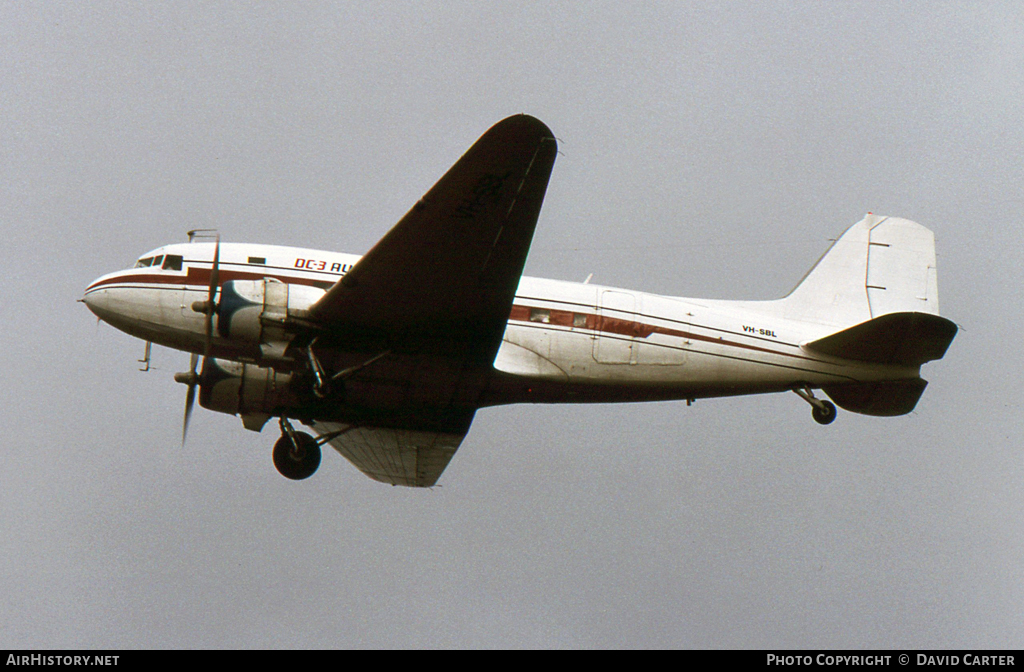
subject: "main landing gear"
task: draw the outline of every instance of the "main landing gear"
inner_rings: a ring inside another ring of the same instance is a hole
[[[282,436],[275,444],[273,452],[273,460],[276,468],[284,476],[292,480],[302,480],[308,478],[318,469],[321,459],[321,452],[319,442],[310,434],[295,431],[291,424],[286,418],[282,417],[280,423],[282,431]]]
[[[306,349],[309,366],[313,376],[313,392],[319,399],[324,399],[332,395],[334,389],[331,383],[341,383],[343,388],[344,381],[391,353],[390,349],[381,352],[362,363],[349,367],[329,376],[313,350],[316,340],[315,338]]]
[[[793,391],[812,406],[812,416],[814,420],[820,424],[825,425],[832,423],[837,418],[837,411],[836,407],[831,401],[819,399],[814,396],[813,392],[809,386],[801,388],[795,388]]]
[[[292,480],[302,480],[308,478],[318,469],[321,459],[320,445],[350,430],[351,426],[316,439],[308,433],[296,431],[287,418],[282,416],[280,422],[282,435],[275,444],[273,452],[273,460],[276,468],[285,477]],[[390,354],[391,350],[386,350],[357,365],[346,368],[332,375],[328,374],[313,350],[315,339],[306,349],[309,368],[313,378],[312,390],[317,398],[322,399],[343,394],[344,381],[379,360]]]

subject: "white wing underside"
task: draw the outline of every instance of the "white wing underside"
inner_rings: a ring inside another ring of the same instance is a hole
[[[330,422],[315,422],[314,429],[322,437],[327,438],[332,447],[361,471],[372,479],[389,484],[416,487],[429,487],[434,485],[463,440],[465,434],[459,434],[372,427],[362,427]]]

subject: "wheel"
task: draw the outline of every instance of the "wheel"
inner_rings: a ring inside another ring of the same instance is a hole
[[[835,405],[831,402],[826,400],[821,401],[823,407],[814,406],[812,409],[812,416],[814,420],[820,424],[825,425],[832,423],[837,418],[837,410]]]
[[[295,436],[297,446],[293,445],[292,441],[286,433],[275,444],[273,452],[273,459],[276,469],[284,476],[292,480],[301,480],[310,477],[317,469],[321,460],[321,453],[320,448],[316,441],[310,434],[296,431]]]

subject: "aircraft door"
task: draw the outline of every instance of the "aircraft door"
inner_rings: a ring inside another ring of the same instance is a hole
[[[636,299],[633,294],[611,290],[601,290],[598,303],[598,315],[597,336],[594,342],[593,356],[596,361],[603,364],[637,364],[636,321]]]

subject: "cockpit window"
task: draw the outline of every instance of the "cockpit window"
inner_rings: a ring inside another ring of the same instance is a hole
[[[151,264],[155,267],[159,267],[161,264],[163,259],[163,255],[158,255],[160,256],[156,256],[153,260],[153,264]]]
[[[152,265],[153,261],[153,257],[143,258],[138,260],[135,266],[137,268],[148,267]]]
[[[180,255],[165,255],[162,268],[166,270],[181,270],[182,268],[183,257]]]

